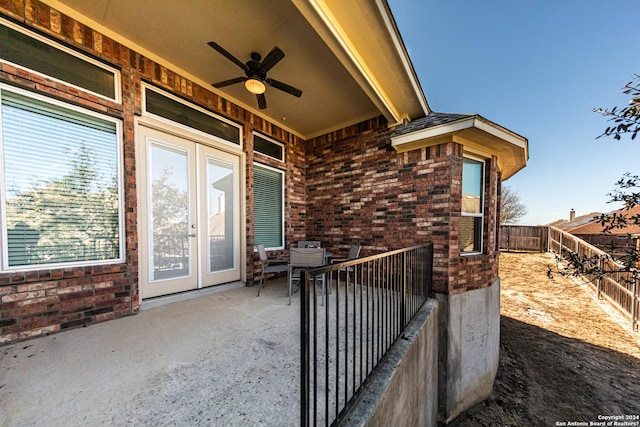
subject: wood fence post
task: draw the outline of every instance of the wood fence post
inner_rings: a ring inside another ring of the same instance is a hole
[[[603,277],[603,262],[602,257],[599,253],[598,256],[598,266],[600,270],[600,273],[598,278],[597,289],[597,298],[601,300],[601,292]]]
[[[638,317],[639,315],[637,305],[638,307],[638,282],[637,278],[634,278],[633,288],[632,292],[633,292],[632,306],[631,321],[631,326],[633,331],[638,331],[639,327],[638,326]]]

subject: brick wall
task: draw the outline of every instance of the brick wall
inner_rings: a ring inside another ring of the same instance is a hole
[[[495,244],[496,200],[499,178],[494,161],[487,162],[486,172],[487,194],[485,198],[484,255],[461,256],[459,245],[463,146],[452,142],[399,154],[390,145],[390,130],[383,118],[378,118],[312,140],[307,142],[307,239],[318,240],[335,252],[346,253],[351,244],[356,243],[363,245],[362,255],[400,248],[430,241],[434,242],[434,289],[439,292],[456,293],[491,285],[497,276],[497,253]]]
[[[285,194],[286,248],[303,239],[320,240],[335,253],[346,253],[350,244],[357,241],[363,245],[363,255],[429,241],[435,242],[435,289],[440,292],[457,292],[489,285],[497,275],[497,254],[492,233],[495,221],[495,190],[499,185],[499,176],[492,161],[486,171],[493,190],[486,200],[485,255],[460,258],[458,241],[461,195],[462,147],[454,142],[400,154],[391,148],[389,137],[391,131],[382,117],[369,120],[306,142],[111,39],[35,0],[0,0],[0,14],[24,24],[121,69],[123,102],[118,104],[7,65],[0,67],[0,81],[31,90],[123,119],[126,261],[121,264],[0,274],[0,343],[15,341],[136,313],[139,307],[136,165],[134,125],[136,115],[141,113],[142,81],[149,82],[216,113],[242,124],[246,159],[246,227],[247,283],[254,283],[259,272],[257,258],[253,251],[253,161],[286,170]],[[252,133],[255,129],[285,144],[286,165],[253,152]]]
[[[70,18],[45,4],[35,0],[0,0],[0,15],[23,24],[85,53],[115,66],[121,70],[122,90],[122,103],[118,104],[15,67],[4,64],[0,65],[0,81],[119,118],[123,121],[124,189],[126,249],[126,261],[121,264],[10,273],[0,273],[0,343],[16,341],[136,313],[139,307],[136,165],[134,118],[141,113],[142,82],[146,81],[221,115],[243,124],[244,148],[247,155],[246,175],[247,179],[247,276],[250,283],[260,271],[253,250],[253,186],[252,165],[254,159],[269,165],[271,161],[265,156],[253,155],[252,131],[257,130],[286,144],[287,168],[286,198],[287,202],[287,242],[304,238],[305,209],[304,202],[304,142],[290,133],[247,111],[104,35]]]
[[[119,264],[8,273],[0,273],[0,343],[33,337],[135,313],[138,308],[136,210],[134,142],[133,137],[133,120],[137,97],[132,91],[135,71],[126,66],[132,54],[125,48],[39,2],[26,1],[0,1],[0,13],[10,17],[81,50],[122,67],[123,96],[121,105],[80,90],[6,64],[0,65],[0,81],[100,112],[123,120],[124,199],[125,231],[125,263]]]

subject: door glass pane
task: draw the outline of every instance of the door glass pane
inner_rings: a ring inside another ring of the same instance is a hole
[[[150,252],[152,256],[150,271],[150,281],[176,278],[190,275],[189,267],[190,253],[190,235],[196,231],[190,231],[189,216],[189,189],[188,152],[159,145],[152,144],[150,150],[150,173],[151,181],[149,211],[151,222],[150,226],[152,235]]]
[[[235,264],[234,255],[234,175],[233,164],[212,158],[207,158],[207,226],[209,273],[219,271],[233,269]]]

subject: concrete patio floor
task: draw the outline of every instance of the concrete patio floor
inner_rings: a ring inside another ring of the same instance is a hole
[[[291,307],[287,303],[286,280],[273,280],[256,298],[257,288],[238,285],[213,288],[179,298],[144,304],[139,314],[23,342],[0,347],[0,426],[142,426],[291,426],[299,424],[299,294],[294,295]]]

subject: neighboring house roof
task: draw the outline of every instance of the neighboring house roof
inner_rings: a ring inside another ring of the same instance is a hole
[[[588,234],[592,235],[601,234],[605,234],[604,225],[598,220],[594,219],[594,220],[577,225],[565,230],[575,235],[584,235]],[[631,223],[625,227],[612,229],[607,234],[615,235],[640,234],[640,225],[633,224],[632,221],[627,221]],[[611,214],[620,215],[629,218],[640,215],[640,204],[631,209],[622,209],[609,213]]]
[[[604,234],[604,225],[598,220],[602,213],[598,212],[591,212],[591,213],[580,216],[571,220],[560,220],[553,222],[547,225],[555,227],[575,235],[581,234],[584,235],[591,235]],[[608,232],[608,234],[615,235],[640,234],[640,225],[629,224],[627,227],[614,229]],[[614,214],[618,215],[622,215],[628,218],[634,217],[640,215],[640,204],[631,209],[622,209],[610,212],[608,215]]]
[[[550,224],[549,225],[556,227],[565,231],[568,231],[574,228],[579,227],[583,225],[591,222],[602,214],[601,212],[592,212],[569,220],[560,220]]]
[[[496,156],[498,160],[498,165],[502,172],[503,181],[507,179],[526,166],[529,156],[527,139],[477,114],[438,113],[433,111],[424,117],[401,125],[391,135],[392,145],[395,149],[401,152],[435,145],[447,142],[456,142],[464,145],[465,149]]]

